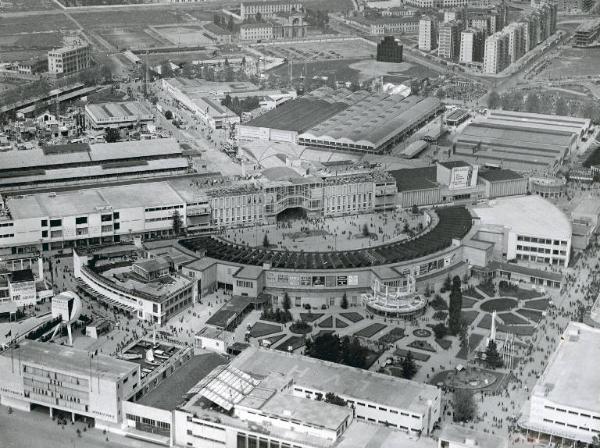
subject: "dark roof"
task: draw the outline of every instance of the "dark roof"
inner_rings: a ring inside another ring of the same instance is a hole
[[[479,177],[491,182],[494,182],[508,180],[522,179],[524,177],[519,174],[511,170],[505,169],[495,169],[491,170],[485,170],[479,172]]]
[[[69,144],[64,144],[44,146],[43,145],[42,149],[45,155],[54,154],[62,154],[76,152],[90,152],[90,147],[88,143],[71,143]]]
[[[310,98],[298,98],[298,99],[286,102],[282,105],[252,120],[244,125],[248,126],[261,127],[299,132],[300,133],[304,132],[310,128],[326,120],[344,109],[348,108],[348,104],[340,102],[331,103],[325,100]]]
[[[444,207],[436,210],[439,220],[438,224],[428,232],[412,240],[396,242],[360,250],[325,252],[308,252],[268,250],[234,244],[213,236],[205,236],[179,241],[181,245],[193,251],[205,249],[207,257],[230,262],[257,266],[261,266],[265,263],[270,263],[273,268],[311,270],[348,269],[383,265],[402,262],[426,256],[440,251],[450,246],[453,239],[462,239],[472,227],[472,216],[465,207]],[[221,326],[238,311],[224,305],[206,324]],[[253,299],[246,298],[251,304]]]
[[[447,168],[451,169],[457,167],[462,167],[471,166],[470,164],[464,161],[460,160],[454,160],[456,161],[437,162],[441,165]]]
[[[248,307],[252,306],[257,301],[253,298],[242,296],[234,296],[218,310],[207,320],[206,324],[219,328],[226,329],[230,320],[244,313]]]
[[[433,166],[431,167],[402,169],[389,171],[389,173],[396,179],[397,192],[436,188],[438,185],[436,181],[437,175],[437,168]]]
[[[31,269],[23,269],[25,270],[21,270],[13,271],[11,274],[11,282],[13,283],[34,281],[34,278],[33,273]]]

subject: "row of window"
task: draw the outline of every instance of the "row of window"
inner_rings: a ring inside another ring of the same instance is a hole
[[[545,405],[544,407],[545,409],[554,410],[559,412],[582,416],[582,417],[591,418],[596,420],[600,420],[600,416],[593,416],[589,414],[585,413],[581,413],[576,411],[563,409],[563,408],[554,407],[549,405]]]
[[[555,240],[540,238],[524,236],[519,235],[517,238],[518,241],[533,242],[531,243],[545,244],[552,245],[550,244],[558,245],[567,246],[567,241],[561,240]]]
[[[8,222],[6,223],[0,223],[0,227],[13,227],[14,225],[14,223],[12,222]]]
[[[525,246],[517,245],[517,250],[521,250],[526,251],[541,253],[557,255],[561,255],[565,256],[566,255],[566,251],[564,250],[560,250],[560,251],[556,249],[552,250],[547,248],[540,248],[533,246]]]
[[[120,212],[114,212],[111,214],[105,214],[101,215],[101,222],[107,222],[113,220],[118,220],[120,217]],[[76,225],[87,224],[88,222],[88,216],[81,216],[75,218]],[[50,227],[58,227],[62,226],[62,219],[50,219]],[[41,227],[48,227],[48,219],[41,219]]]
[[[12,234],[0,234],[0,238],[10,238],[14,237],[14,233],[10,233]]]
[[[155,207],[145,208],[145,212],[163,211],[166,210],[182,209],[185,207],[182,205],[173,205],[175,206],[171,206]]]
[[[237,285],[238,287],[247,288],[252,288],[253,286],[253,282],[249,281],[237,280]]]
[[[597,430],[571,424],[566,423],[559,421],[554,421],[549,419],[543,418],[544,422],[558,425],[580,430],[597,433],[600,433],[600,431]]]

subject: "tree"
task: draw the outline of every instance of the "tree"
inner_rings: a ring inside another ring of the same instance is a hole
[[[456,422],[467,422],[472,420],[475,416],[477,408],[471,391],[464,389],[456,389],[453,395],[454,411],[453,420]]]
[[[267,235],[265,233],[263,240],[263,247],[268,248],[270,247],[270,243]]]
[[[291,307],[291,301],[289,296],[287,292],[284,295],[283,299],[283,303],[282,305],[284,310],[288,312]]]
[[[228,22],[227,24],[227,28],[229,31],[233,31],[234,27],[234,21],[232,16],[229,16]]]
[[[315,358],[332,362],[339,362],[341,354],[340,353],[340,337],[333,333],[328,333],[317,337],[312,340],[308,340],[306,344],[305,353],[309,356]]]
[[[447,335],[448,331],[448,329],[444,323],[438,323],[432,327],[432,329],[434,333],[436,339],[442,339]]]
[[[261,22],[262,20],[262,14],[259,12],[257,12],[255,16],[256,23],[257,22]]]
[[[443,285],[443,290],[448,291],[446,290],[450,290],[452,285],[452,281],[449,275],[445,278]]]
[[[342,309],[347,309],[348,307],[348,302],[346,293],[344,293],[342,297],[341,303],[340,305]]]
[[[417,372],[417,368],[413,358],[412,352],[409,350],[406,356],[402,359],[401,363],[402,371],[402,377],[406,379],[411,379],[415,376]]]
[[[487,100],[487,105],[489,109],[496,109],[500,106],[501,102],[501,100],[500,96],[496,91],[492,90],[489,94]]]
[[[340,362],[346,365],[359,368],[364,368],[366,365],[366,349],[362,346],[357,338],[350,339],[347,335],[341,341],[341,358]]]
[[[495,341],[490,340],[486,349],[486,365],[490,368],[494,369],[503,366],[503,361],[497,349],[497,345]]]
[[[172,221],[173,231],[175,235],[180,235],[182,231],[183,225],[182,218],[178,210],[176,209],[173,213],[172,217]]]
[[[105,139],[107,143],[112,143],[117,142],[120,138],[120,134],[118,129],[112,128],[107,128],[105,132]]]
[[[411,209],[412,214],[414,215],[418,215],[419,213],[419,209],[417,205],[415,204],[414,204]]]
[[[365,223],[362,228],[362,233],[364,237],[366,237],[370,236],[370,233],[369,228],[367,223]]]
[[[461,322],[462,300],[461,281],[459,277],[455,276],[452,283],[452,287],[450,295],[449,306],[449,330],[450,334],[456,335],[460,330]]]
[[[591,446],[593,448],[600,448],[600,437],[596,435],[594,435],[592,439]]]
[[[174,119],[173,118],[173,114],[170,110],[166,110],[164,113],[165,118],[168,120]]]

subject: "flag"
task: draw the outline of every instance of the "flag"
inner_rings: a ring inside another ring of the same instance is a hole
[[[9,331],[6,335],[5,333],[5,336],[6,338],[10,337],[12,333],[12,329],[10,330]]]

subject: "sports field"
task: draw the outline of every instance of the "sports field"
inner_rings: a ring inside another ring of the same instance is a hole
[[[183,46],[187,46],[208,45],[213,44],[213,40],[208,37],[202,25],[198,24],[199,25],[189,24],[191,25],[177,26],[166,26],[154,27],[154,30],[174,45]]]
[[[113,29],[100,32],[101,36],[113,45],[119,49],[132,49],[149,48],[161,46],[160,42],[142,30]]]

